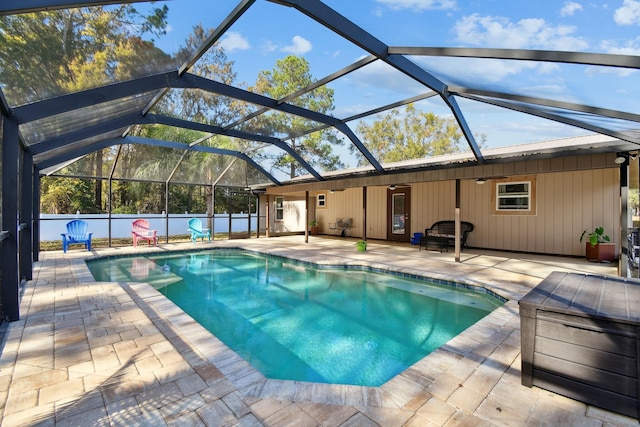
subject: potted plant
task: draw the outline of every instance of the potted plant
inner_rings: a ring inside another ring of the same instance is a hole
[[[604,228],[600,226],[595,228],[592,232],[587,234],[587,230],[583,231],[580,238],[581,243],[586,234],[587,235],[585,252],[587,260],[600,262],[604,261],[613,262],[615,258],[615,243],[611,241],[610,237],[604,233]]]
[[[310,222],[310,233],[311,235],[315,235],[319,234],[319,230],[318,223],[316,219],[315,219]]]
[[[356,244],[357,250],[360,252],[365,252],[367,247],[367,243],[366,240],[358,240]]]

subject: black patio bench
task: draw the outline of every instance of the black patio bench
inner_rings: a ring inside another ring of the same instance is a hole
[[[449,246],[455,246],[455,221],[451,220],[437,221],[429,228],[425,229],[425,232],[423,236],[420,240],[420,251],[424,246],[425,249],[434,248],[440,249],[441,253],[445,249],[448,251]],[[461,251],[467,244],[467,239],[469,234],[474,228],[473,224],[465,221],[461,221],[461,228],[460,245]]]

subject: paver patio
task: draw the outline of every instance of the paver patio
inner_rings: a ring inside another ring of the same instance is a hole
[[[581,259],[469,250],[462,253],[462,263],[454,263],[454,254],[419,250],[414,246],[370,241],[366,254],[355,251],[355,240],[312,237],[307,245],[302,236],[281,237],[199,243],[195,247],[239,247],[321,263],[360,264],[482,285],[509,299],[510,301],[381,387],[365,387],[284,381],[267,379],[148,284],[95,282],[83,261],[90,256],[192,249],[193,244],[173,244],[154,247],[97,249],[90,253],[80,250],[42,252],[32,279],[22,291],[21,320],[8,324],[2,344],[0,362],[0,408],[3,426],[98,426],[225,425],[256,426],[500,426],[540,425],[545,426],[637,426],[637,420],[584,404],[535,387],[529,388],[520,385],[520,324],[517,301],[550,272],[555,270],[615,275],[615,265],[589,263]]]

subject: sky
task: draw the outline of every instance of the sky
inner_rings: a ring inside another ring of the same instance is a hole
[[[388,46],[463,47],[554,50],[632,55],[640,55],[640,0],[579,1],[444,0],[325,0],[327,4]],[[408,56],[411,60],[447,84],[579,103],[618,110],[636,112],[640,99],[640,74],[637,70],[579,65],[555,64],[538,62]],[[258,0],[219,40],[232,62],[239,81],[251,86],[260,71],[273,69],[277,60],[289,54],[302,56],[310,63],[312,76],[320,79],[366,56],[366,52],[293,9],[264,0]],[[488,146],[513,145],[586,134],[585,130],[480,103],[457,98],[474,134],[486,136]],[[342,118],[426,92],[427,89],[379,61],[331,84],[336,92],[334,116]],[[180,45],[194,26],[199,23],[208,28],[216,28],[238,3],[230,0],[175,0],[166,2],[169,8],[169,25],[167,35],[156,42],[164,49],[172,52]],[[421,109],[445,116],[452,114],[439,97],[415,104]],[[617,130],[630,129],[630,123],[608,122],[599,124]]]

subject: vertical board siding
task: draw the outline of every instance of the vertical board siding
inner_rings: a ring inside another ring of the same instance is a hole
[[[617,169],[600,169],[596,170],[545,173],[537,175],[537,215],[494,215],[491,197],[491,186],[496,184],[491,181],[484,185],[478,185],[472,180],[463,181],[461,187],[461,218],[473,223],[475,227],[468,240],[470,246],[491,249],[580,256],[584,254],[584,242],[578,242],[583,229],[591,231],[598,226],[603,226],[607,234],[620,246],[613,231],[619,228],[619,174]],[[441,193],[435,193],[439,197],[443,197]],[[430,197],[425,193],[422,197]]]
[[[542,230],[543,241],[538,243],[543,249],[543,253],[553,253],[554,249],[553,245],[555,213],[552,208],[554,205],[554,191],[548,191],[548,189],[554,187],[553,179],[555,175],[554,173],[539,175],[538,177],[539,181],[538,202],[538,212],[544,212],[544,220],[539,223],[535,223],[536,230]]]
[[[566,247],[564,252],[571,253],[573,252],[573,246],[577,241],[579,244],[579,239],[583,229],[584,229],[582,220],[584,213],[584,203],[582,196],[584,193],[584,176],[582,172],[577,172],[572,174],[572,198],[574,205],[579,202],[581,207],[574,209],[574,217],[567,226],[573,239],[569,239],[567,243],[571,243],[570,247]]]
[[[336,222],[338,218],[346,219],[351,218],[353,226],[349,234],[353,236],[361,236],[363,231],[362,188],[349,188],[342,191],[331,192],[327,193],[327,204],[326,208],[317,210],[317,217],[320,233],[327,234],[339,234],[340,230],[331,230],[330,225]]]
[[[554,231],[553,236],[553,241],[551,247],[553,253],[562,253],[562,245],[565,238],[564,235],[563,219],[564,219],[563,213],[566,209],[564,203],[564,187],[565,181],[560,180],[550,183],[549,187],[544,190],[553,193],[552,205],[543,207],[544,208],[551,209],[553,213],[553,220],[551,224]],[[569,174],[565,174],[565,178],[569,178]]]
[[[367,238],[378,239],[386,239],[387,219],[387,187],[367,187]]]
[[[411,212],[412,218],[412,232],[422,232],[436,221],[454,219],[455,211],[455,181],[438,181],[412,184]]]

